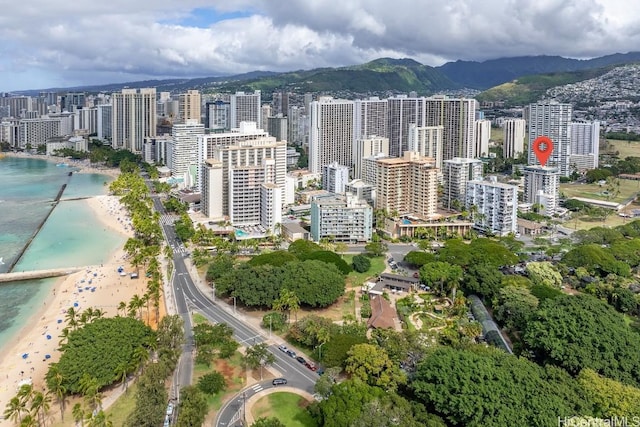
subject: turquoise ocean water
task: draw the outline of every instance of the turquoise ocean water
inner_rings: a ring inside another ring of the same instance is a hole
[[[0,273],[6,272],[52,207],[52,203],[63,184],[67,184],[60,203],[54,209],[43,227],[33,240],[21,259],[16,264],[13,271],[22,271],[80,266],[103,263],[111,252],[124,244],[124,237],[104,227],[83,200],[66,200],[107,194],[105,183],[111,182],[110,176],[96,174],[68,174],[74,167],[62,167],[42,159],[5,157],[0,160],[0,256],[5,264],[0,264]],[[0,283],[0,345],[14,335],[40,306],[50,293],[55,279]]]

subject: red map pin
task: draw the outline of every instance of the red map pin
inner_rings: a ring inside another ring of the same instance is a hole
[[[534,140],[532,148],[534,153],[536,156],[542,167],[544,167],[550,156],[554,148],[552,140],[548,137],[544,136],[540,136]]]

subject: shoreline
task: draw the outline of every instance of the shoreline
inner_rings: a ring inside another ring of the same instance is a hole
[[[117,168],[113,168],[104,166],[92,165],[88,159],[82,160],[78,160],[68,159],[64,157],[52,156],[41,154],[35,154],[20,152],[15,152],[11,151],[9,152],[0,152],[3,155],[7,157],[24,158],[34,158],[56,163],[66,163],[70,169],[78,169],[73,172],[76,173],[90,173],[107,175],[116,179],[119,175],[121,171]]]
[[[103,309],[105,318],[117,315],[117,307],[120,301],[128,302],[134,294],[142,295],[145,291],[146,283],[144,279],[133,280],[118,273],[118,267],[123,266],[126,272],[131,272],[134,268],[127,262],[124,250],[121,246],[111,253],[103,264],[87,266],[83,270],[55,280],[43,304],[0,349],[0,372],[4,377],[0,383],[0,415],[3,411],[10,399],[14,396],[21,381],[32,381],[35,390],[44,390],[44,378],[50,363],[58,361],[60,354],[58,350],[59,336],[66,323],[65,316],[67,308],[74,307],[79,314],[89,307]],[[105,226],[127,238],[133,236],[130,220],[116,196],[101,195],[85,199],[96,217]],[[57,418],[60,414],[56,404],[52,401],[50,415]],[[0,418],[0,426],[9,426],[13,424]]]

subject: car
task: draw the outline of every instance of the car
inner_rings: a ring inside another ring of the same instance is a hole
[[[297,355],[296,360],[302,364],[306,364],[306,360],[302,357]]]
[[[313,371],[316,371],[317,369],[316,365],[312,362],[308,361],[305,364],[305,366],[309,369]]]
[[[287,379],[283,378],[275,378],[272,382],[273,385],[275,386],[282,385],[286,385],[287,383]]]
[[[166,414],[167,416],[171,416],[173,413],[174,406],[173,403],[169,403],[166,410]]]
[[[171,418],[168,416],[166,416],[164,422],[163,427],[170,427],[171,422]]]
[[[279,344],[278,349],[281,351],[285,353],[287,353],[288,349],[285,345],[280,345]]]
[[[420,277],[419,272],[414,272],[413,274],[413,278],[418,278]]]
[[[291,357],[295,358],[296,357],[296,353],[294,351],[290,350],[286,350],[286,354],[290,356]]]

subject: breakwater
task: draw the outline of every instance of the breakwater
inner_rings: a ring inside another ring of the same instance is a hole
[[[32,242],[44,225],[59,202],[67,186],[66,182],[61,187],[52,203],[51,208],[47,213],[43,219],[39,224],[34,233],[27,241],[23,247],[18,254],[11,263],[7,271],[11,273],[24,254],[31,244]]]

